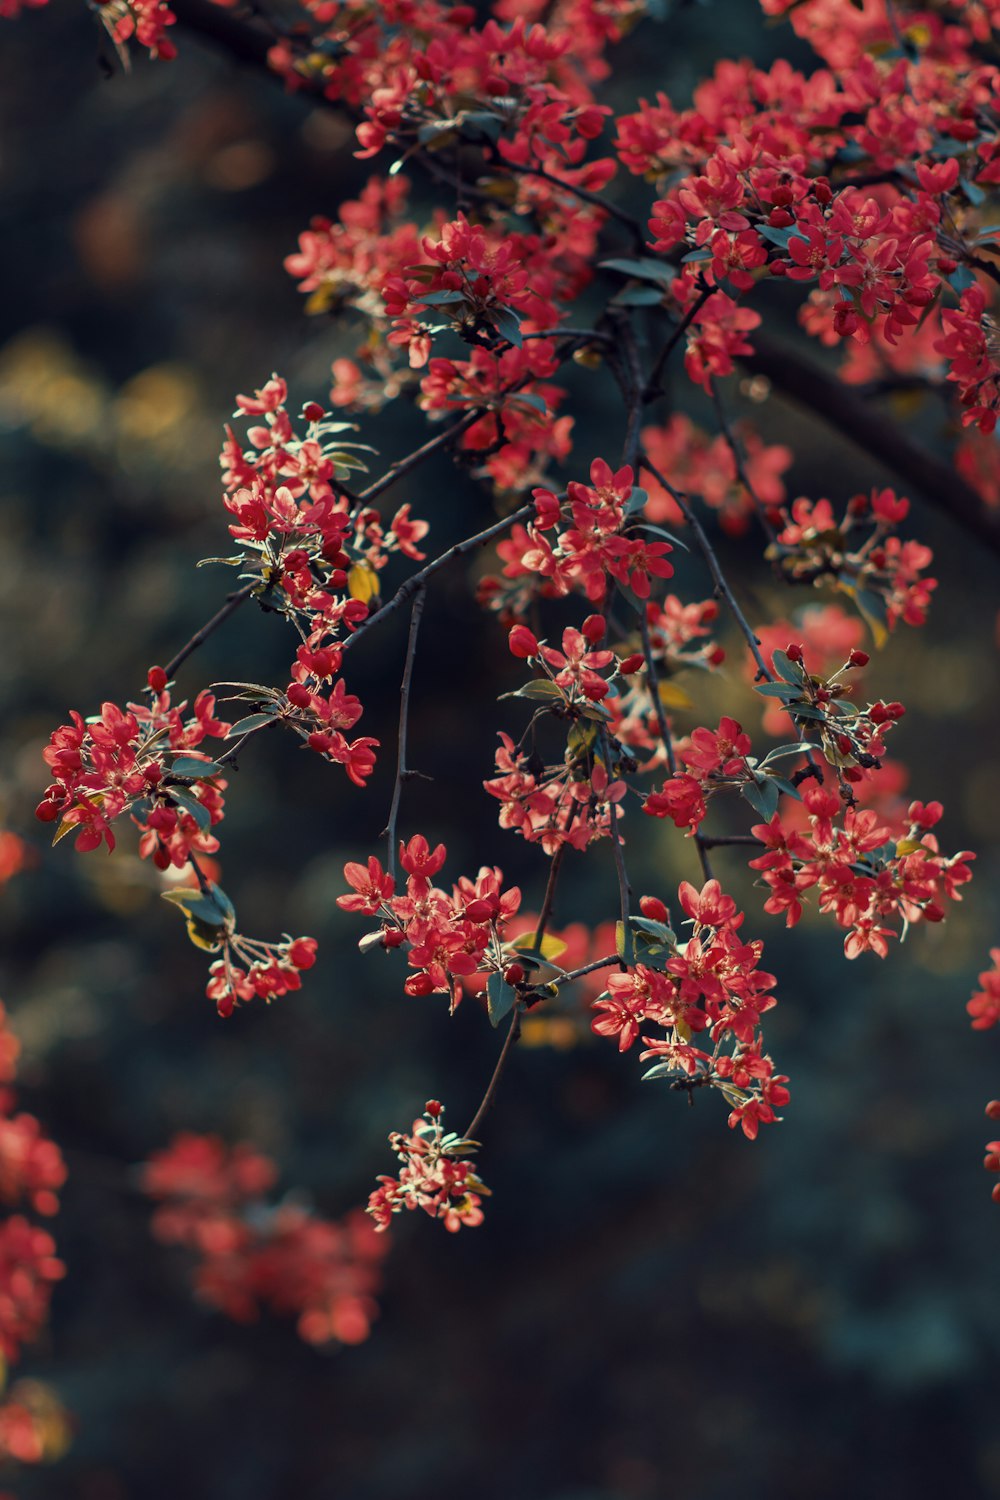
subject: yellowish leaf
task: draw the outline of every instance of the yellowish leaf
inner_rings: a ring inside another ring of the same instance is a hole
[[[671,681],[664,680],[659,683],[659,698],[665,708],[680,709],[690,709],[694,707],[693,701],[686,692]]]
[[[353,599],[366,603],[378,596],[380,590],[378,576],[374,569],[366,563],[357,563],[351,567],[348,573],[348,591]]]
[[[509,946],[522,953],[539,954],[543,958],[555,963],[567,950],[567,943],[548,934],[543,935],[541,943],[536,945],[536,934],[528,932],[514,940]]]

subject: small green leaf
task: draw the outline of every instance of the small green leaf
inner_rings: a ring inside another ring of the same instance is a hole
[[[661,283],[665,287],[669,287],[675,279],[677,274],[674,268],[664,262],[648,257],[631,259],[626,258],[605,260],[599,264],[601,269],[615,270],[638,279]]]
[[[212,885],[207,892],[197,889],[184,887],[164,892],[162,898],[179,907],[187,918],[207,928],[231,930],[231,925],[235,919],[235,912],[224,892],[219,887]]]
[[[520,348],[524,344],[520,326],[520,316],[513,308],[499,307],[492,312],[491,321],[499,335],[516,347]]]
[[[775,650],[772,656],[773,665],[778,674],[785,682],[800,685],[805,681],[805,675],[804,668],[798,663],[792,661],[783,650]]]
[[[261,712],[246,716],[232,725],[227,734],[226,739],[234,739],[252,731],[274,722],[276,717],[276,712]]]
[[[517,1000],[517,991],[505,981],[499,972],[494,972],[489,977],[487,984],[488,1008],[489,1019],[494,1027],[511,1011]]]
[[[615,306],[652,306],[661,304],[667,290],[649,286],[628,288],[617,294],[613,301]]]
[[[543,679],[537,679],[526,684],[511,696],[535,700],[546,701],[561,700],[565,697],[563,691],[556,683]]]
[[[765,821],[769,821],[777,809],[780,796],[780,790],[773,778],[766,778],[761,784],[749,783],[741,787],[741,794]]]
[[[203,761],[188,755],[177,756],[170,768],[170,775],[183,781],[193,781],[210,778],[221,773],[225,769],[213,761]]]
[[[211,816],[208,808],[188,793],[182,792],[175,788],[169,788],[171,799],[194,819],[201,833],[207,832],[211,826]]]

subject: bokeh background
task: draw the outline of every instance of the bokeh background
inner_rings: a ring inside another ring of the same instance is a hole
[[[62,0],[0,34],[0,620],[0,823],[29,842],[29,865],[0,891],[0,986],[25,1050],[22,1099],[66,1151],[71,1173],[55,1232],[69,1275],[56,1291],[50,1329],[20,1371],[52,1384],[75,1417],[74,1444],[56,1467],[16,1475],[18,1494],[90,1500],[466,1500],[712,1500],[734,1493],[777,1500],[894,1495],[1000,1496],[1000,1431],[996,1423],[999,1215],[980,1165],[986,1100],[1000,1091],[997,1039],[969,1031],[963,1003],[998,939],[997,564],[938,512],[917,504],[913,530],[936,548],[942,582],[927,632],[899,634],[867,676],[873,688],[910,706],[897,740],[916,796],[945,800],[944,844],[980,850],[972,894],[943,927],[917,932],[891,962],[844,962],[838,933],[809,918],[791,935],[759,913],[749,919],[782,983],[769,1037],[795,1091],[784,1122],[751,1145],[727,1130],[721,1102],[640,1085],[638,1062],[597,1041],[521,1047],[489,1124],[482,1168],[494,1191],[484,1228],[452,1237],[415,1215],[397,1224],[374,1335],[360,1348],[315,1351],[280,1320],[239,1327],[193,1301],[186,1258],[154,1243],[133,1167],[184,1127],[254,1141],[280,1162],[284,1182],[333,1216],[365,1200],[375,1174],[390,1167],[384,1139],[437,1094],[457,1126],[478,1103],[499,1043],[473,1002],[448,1021],[442,1002],[404,999],[400,963],[357,955],[357,924],[335,908],[344,860],[374,850],[391,795],[390,755],[365,794],[276,736],[257,741],[229,793],[222,875],[247,931],[315,933],[322,959],[300,994],[219,1023],[203,994],[204,965],[125,835],[114,857],[51,848],[31,812],[46,779],[39,751],[67,710],[128,698],[216,606],[230,577],[193,563],[227,548],[216,455],[234,395],[282,371],[299,401],[327,391],[331,358],[353,351],[351,330],[307,316],[280,263],[313,213],[333,213],[366,179],[343,123],[182,35],[180,61],[103,77],[97,26],[81,6]],[[496,862],[539,903],[542,858],[499,828],[480,781],[491,772],[495,727],[521,728],[515,705],[493,703],[517,673],[501,637],[470,601],[469,575],[453,571],[431,591],[416,672],[410,760],[435,776],[405,798],[401,827],[447,840],[452,874]],[[620,109],[661,87],[682,101],[718,54],[800,57],[788,31],[764,28],[753,4],[718,2],[671,12],[621,45],[609,98]],[[752,408],[762,432],[796,449],[791,491],[842,498],[884,476],[832,432],[773,398]],[[186,692],[220,676],[281,681],[290,646],[280,622],[245,612],[183,670]],[[396,489],[445,541],[465,534],[490,503],[473,482],[442,463]],[[361,729],[392,745],[405,621],[353,656],[351,681],[369,706]],[[574,374],[579,466],[620,446],[619,416],[609,380]],[[556,921],[613,915],[614,870],[600,852],[567,866]],[[692,874],[690,845],[651,823],[631,854],[638,889],[662,892]],[[813,598],[780,599],[750,549],[721,543],[750,611],[782,613]],[[362,434],[391,459],[419,441],[421,420],[406,407],[373,419]],[[735,663],[725,682],[697,686],[699,718],[738,700],[749,726],[757,712]],[[931,444],[950,441],[939,405],[896,411]],[[709,593],[697,563],[681,560],[676,583],[693,598]],[[718,858],[726,883],[752,902],[737,863]],[[710,421],[680,380],[678,403]]]

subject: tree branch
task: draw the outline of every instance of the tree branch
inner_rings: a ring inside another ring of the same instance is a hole
[[[979,494],[956,473],[953,466],[924,449],[874,407],[867,405],[838,380],[784,344],[775,343],[754,330],[754,353],[738,361],[750,373],[764,375],[782,396],[810,410],[886,468],[891,469],[931,503],[948,514],[995,554],[1000,557],[1000,522],[989,515]]]
[[[400,710],[396,774],[389,816],[384,833],[388,842],[387,871],[394,879],[396,875],[396,830],[403,783],[409,774],[406,764],[407,736],[410,692],[414,665],[417,636],[426,596],[425,588],[421,586],[414,595],[405,663],[400,693]]]

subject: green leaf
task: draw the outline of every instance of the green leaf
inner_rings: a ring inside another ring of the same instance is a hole
[[[676,941],[675,935],[671,928],[665,924],[648,918],[632,916],[630,920],[630,926],[638,932],[660,944],[671,946],[675,945]]]
[[[449,289],[428,293],[419,294],[419,301],[422,305],[431,306],[441,306],[465,301],[465,295],[460,289]]]
[[[632,931],[626,929],[621,920],[616,923],[616,951],[626,964],[633,965],[636,960],[634,935]]]
[[[520,326],[520,316],[513,308],[499,307],[492,312],[491,321],[497,332],[512,345],[519,348],[524,344]]]
[[[191,888],[180,888],[162,893],[162,898],[179,907],[186,917],[207,928],[232,930],[235,919],[235,912],[229,899],[219,887],[212,885],[207,892]]]
[[[780,796],[780,790],[775,781],[768,777],[760,784],[746,784],[741,789],[741,793],[744,798],[760,815],[764,821],[768,821],[777,810]]]
[[[194,797],[171,787],[170,792],[171,799],[194,819],[201,833],[207,832],[211,826],[211,818],[209,810]]]
[[[636,287],[628,288],[617,294],[613,301],[615,306],[652,306],[661,304],[665,295],[665,290],[654,287]]]
[[[776,747],[767,753],[761,765],[767,765],[776,760],[802,754],[820,749],[816,745],[804,742],[799,742],[794,744],[788,744]]]
[[[597,736],[596,726],[592,723],[578,723],[572,723],[567,736],[567,750],[574,759],[587,754],[593,746]]]
[[[801,688],[785,682],[779,683],[764,683],[755,685],[755,691],[762,696],[777,698],[786,703],[799,699],[801,695]]]
[[[177,757],[170,768],[170,775],[179,779],[187,781],[193,781],[210,778],[221,773],[225,769],[213,761],[201,761],[192,756],[183,755]]]
[[[494,1027],[511,1011],[517,1000],[517,991],[505,981],[499,972],[494,972],[489,977],[487,984],[488,1008],[489,1019]]]
[[[854,596],[857,607],[868,625],[877,646],[881,648],[885,643],[888,637],[887,622],[888,618],[886,601],[882,596],[869,590],[858,590]]]
[[[226,739],[233,739],[271,723],[275,722],[277,712],[261,712],[246,716],[232,725],[227,734]]]
[[[246,562],[246,558],[244,554],[227,557],[209,557],[199,560],[196,564],[197,568],[213,564],[220,564],[233,567],[242,565]]]
[[[690,550],[684,542],[674,534],[659,526],[646,521],[641,521],[634,524],[632,530],[643,530],[656,535],[668,541],[674,546],[686,551]]]
[[[772,656],[774,667],[778,674],[785,682],[801,686],[805,679],[805,672],[801,664],[793,662],[783,650],[775,650]]]
[[[599,264],[601,269],[615,270],[638,279],[661,283],[665,287],[669,287],[675,279],[677,274],[674,268],[663,262],[650,257],[642,257],[631,259],[626,258],[605,260]]]
[[[510,404],[515,404],[527,407],[544,415],[548,412],[548,407],[543,397],[539,394],[522,392],[514,395],[510,398]]]
[[[564,696],[563,690],[556,683],[543,679],[535,679],[514,692],[511,696],[543,701],[563,700]]]

